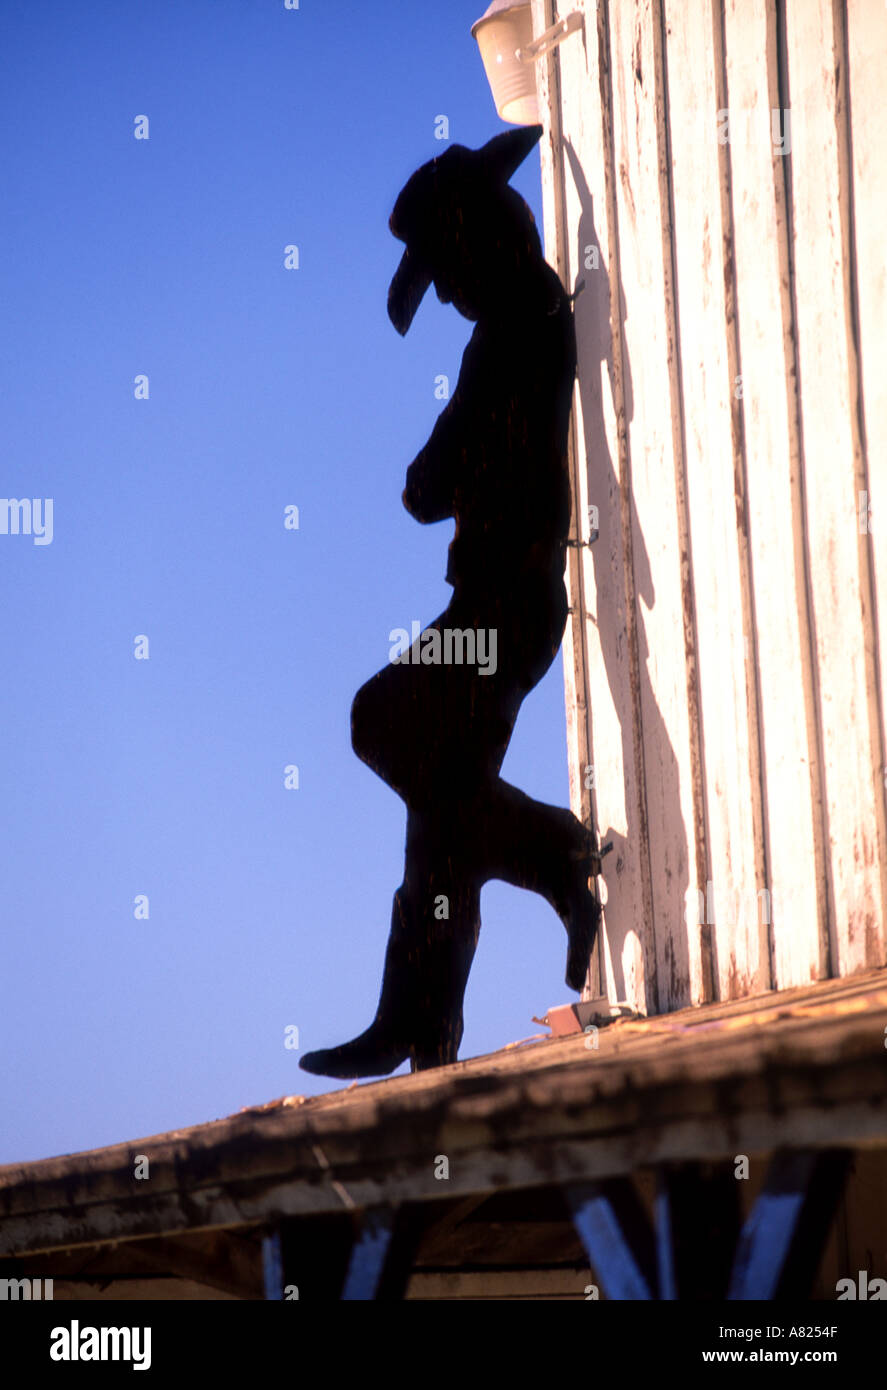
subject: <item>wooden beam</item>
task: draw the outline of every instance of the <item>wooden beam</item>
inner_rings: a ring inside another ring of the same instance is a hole
[[[587,1290],[592,1281],[591,1271],[584,1266],[567,1268],[549,1268],[434,1271],[416,1271],[411,1276],[406,1295],[408,1300],[446,1301],[451,1300],[478,1300],[587,1301],[591,1296]]]
[[[599,1051],[586,1051],[582,1034],[533,1048],[319,1097],[316,1103],[254,1111],[170,1135],[0,1170],[0,1257],[219,1228],[230,1230],[310,1215],[350,1217],[341,1200],[344,1190],[357,1208],[478,1196],[505,1188],[541,1187],[575,1179],[602,1180],[661,1163],[711,1160],[788,1148],[887,1144],[887,1101],[883,1081],[887,996],[881,971],[875,980],[792,992],[795,1002],[771,995],[768,1008],[714,1006],[640,1024],[615,1024],[601,1033]],[[427,1154],[448,1153],[451,1176],[447,1183],[435,1181]],[[134,1153],[150,1154],[151,1182],[132,1182]],[[328,1166],[317,1162],[318,1145]]]
[[[427,1231],[425,1237],[428,1243],[435,1246],[445,1243],[454,1232],[474,1213],[488,1201],[488,1193],[484,1193],[477,1195],[473,1195],[455,1203],[447,1212],[434,1221]]]
[[[262,1283],[259,1235],[250,1238],[223,1231],[205,1231],[171,1238],[158,1237],[110,1244],[85,1246],[69,1250],[58,1250],[0,1263],[0,1277],[14,1277],[10,1266],[15,1263],[21,1276],[53,1278],[57,1287],[75,1288],[78,1284],[100,1286],[127,1276],[168,1277],[214,1289],[236,1298],[253,1299],[261,1296]]]
[[[212,1231],[171,1239],[160,1238],[135,1243],[133,1248],[146,1270],[152,1268],[158,1273],[165,1273],[218,1289],[237,1297],[252,1299],[260,1296],[262,1285],[260,1248],[257,1240],[245,1238],[231,1232]]]

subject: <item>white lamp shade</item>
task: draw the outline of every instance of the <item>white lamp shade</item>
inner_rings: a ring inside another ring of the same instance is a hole
[[[507,122],[523,125],[539,124],[539,119],[534,62],[521,62],[515,54],[518,49],[527,47],[533,40],[531,4],[509,0],[494,0],[482,17],[472,26],[472,34],[477,40],[496,108],[500,118]]]

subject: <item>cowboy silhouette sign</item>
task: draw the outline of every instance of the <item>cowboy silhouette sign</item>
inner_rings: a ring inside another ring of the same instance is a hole
[[[379,1004],[371,1026],[348,1043],[304,1055],[300,1065],[307,1071],[342,1079],[387,1074],[409,1058],[414,1071],[455,1062],[463,1030],[463,997],[480,930],[480,888],[491,878],[542,894],[562,919],[568,935],[566,982],[582,990],[600,910],[588,883],[595,859],[592,835],[570,811],[534,800],[499,777],[521,701],[549,669],[559,647],[568,615],[564,576],[570,510],[567,441],[576,358],[571,303],[558,277],[545,261],[531,211],[508,181],[543,133],[536,127],[499,134],[477,151],[456,145],[415,172],[397,198],[389,228],[407,247],[389,288],[388,314],[398,332],[405,335],[428,287],[476,324],[462,360],[457,386],[426,444],[407,470],[402,503],[420,524],[455,519],[446,577],[454,592],[446,611],[357,693],[352,708],[352,744],[357,755],[402,797],[407,807],[405,871],[394,901]]]

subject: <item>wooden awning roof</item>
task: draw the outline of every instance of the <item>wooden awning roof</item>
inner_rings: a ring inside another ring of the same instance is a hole
[[[792,1147],[887,1145],[887,970],[742,1001],[711,1005],[640,1021],[618,1021],[592,1035],[546,1039],[429,1072],[360,1085],[320,1097],[286,1097],[210,1123],[91,1151],[0,1168],[0,1260],[134,1242],[144,1253],[156,1242],[205,1234],[206,1240],[256,1230],[285,1218],[320,1217],[404,1202],[476,1206],[485,1196],[628,1175],[666,1162],[716,1159]],[[149,1161],[149,1178],[134,1177],[140,1154]],[[440,1157],[447,1159],[448,1177],[440,1178]]]

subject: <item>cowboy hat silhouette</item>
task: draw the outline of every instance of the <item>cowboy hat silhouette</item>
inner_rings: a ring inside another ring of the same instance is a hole
[[[458,238],[469,239],[472,232],[463,225],[466,214],[475,219],[502,219],[503,213],[510,212],[519,220],[531,214],[523,199],[508,187],[509,180],[543,133],[540,125],[498,135],[477,151],[456,144],[421,168],[408,181],[398,197],[388,224],[394,236],[408,244],[388,290],[388,314],[398,332],[405,335],[436,271],[459,259]],[[464,254],[459,268],[464,275],[466,267]]]
[[[446,577],[454,592],[448,607],[404,653],[359,689],[352,706],[352,744],[357,755],[403,798],[408,809],[404,879],[395,894],[379,1004],[372,1025],[347,1044],[306,1054],[299,1065],[309,1072],[345,1078],[386,1074],[408,1058],[414,1071],[455,1061],[463,1030],[462,1001],[480,929],[480,890],[493,877],[544,895],[568,930],[567,984],[581,990],[601,910],[588,884],[595,854],[592,835],[570,811],[538,802],[502,780],[499,774],[522,700],[548,670],[560,645],[568,610],[563,578],[570,511],[567,441],[576,356],[570,300],[555,272],[546,263],[530,209],[507,181],[541,136],[541,126],[496,135],[478,151],[455,145],[414,173],[396,200],[389,227],[407,245],[389,288],[388,313],[397,331],[405,335],[429,286],[476,324],[462,361],[458,382],[427,443],[407,469],[403,504],[420,523],[456,519]],[[439,660],[440,638],[454,632],[477,639],[495,637],[496,670],[461,659]]]

